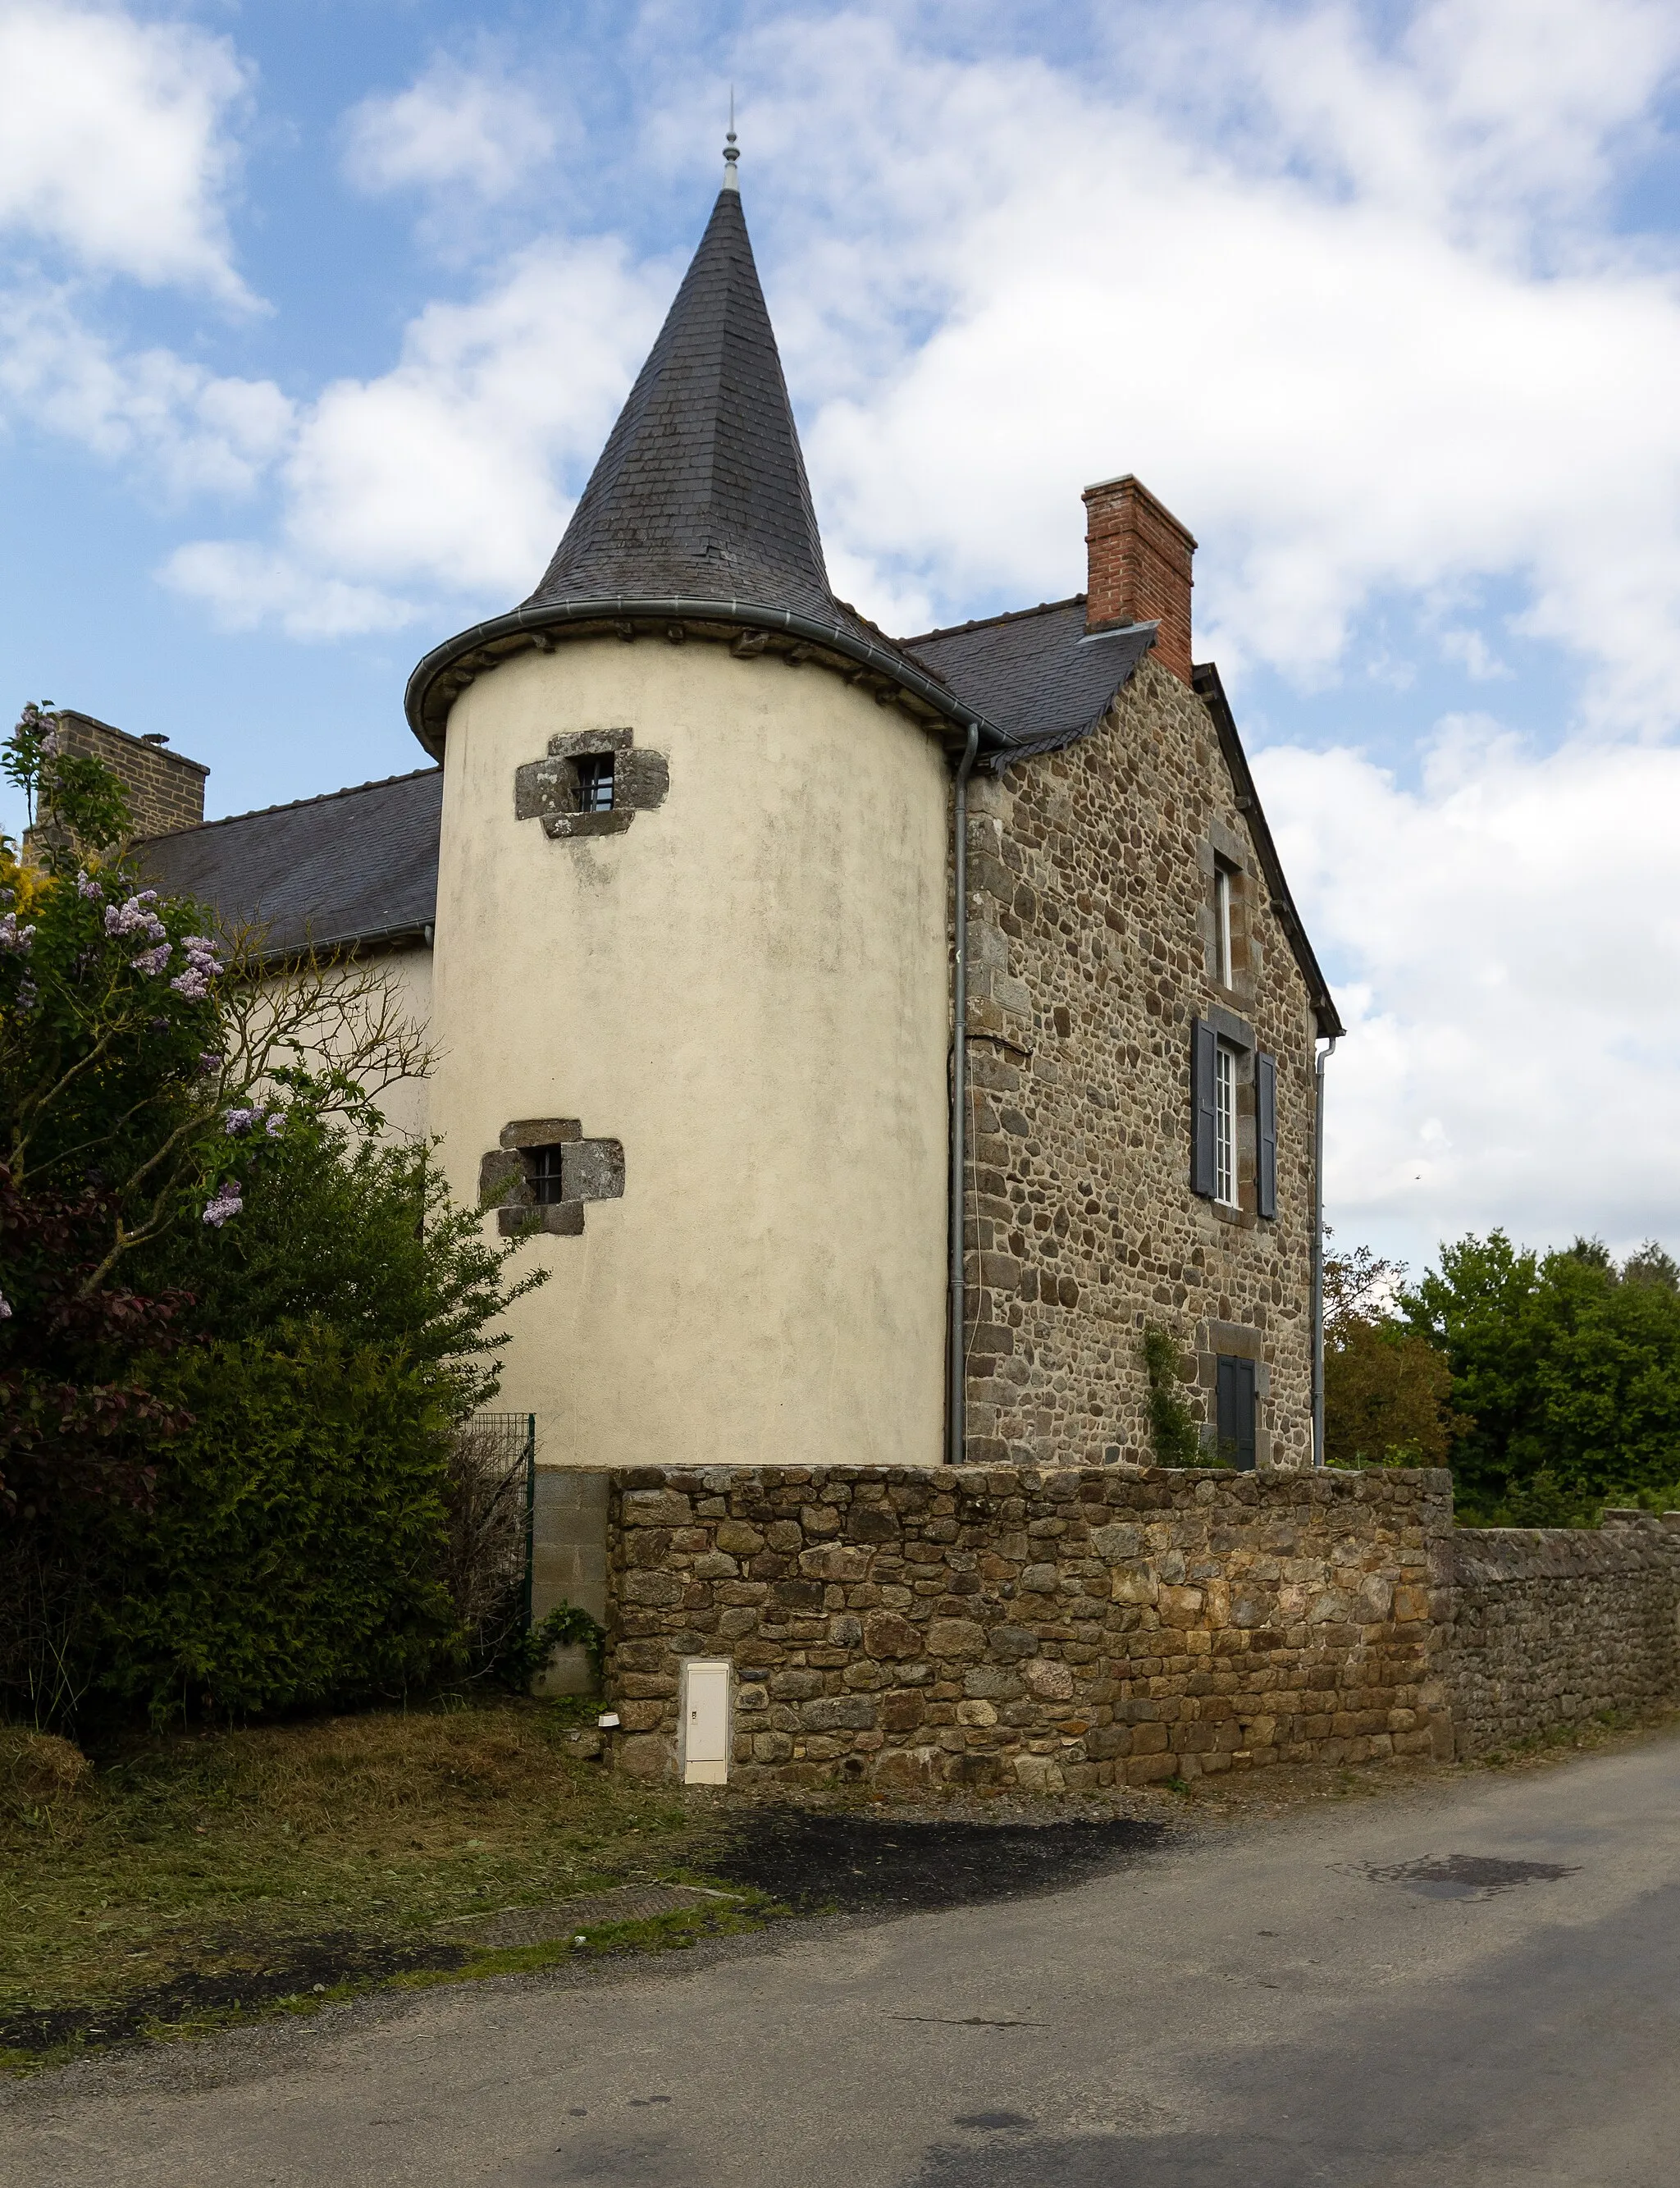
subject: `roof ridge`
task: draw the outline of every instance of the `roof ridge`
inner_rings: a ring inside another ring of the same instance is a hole
[[[245,820],[291,811],[442,773],[441,766],[435,765],[343,787],[339,790],[219,817],[213,820],[199,822],[185,828],[162,832],[135,840],[148,843],[163,842],[177,836],[199,836],[208,831]]]
[[[901,647],[909,647],[963,632],[1015,621],[1084,604],[1088,597],[1082,591],[1061,601],[1041,602],[1033,607],[1001,612],[993,616],[972,619],[955,625],[940,627],[894,641]]]

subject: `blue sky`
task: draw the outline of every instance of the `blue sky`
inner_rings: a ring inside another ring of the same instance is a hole
[[[0,649],[11,694],[78,706],[210,762],[213,812],[309,794],[419,764],[400,707],[408,668],[440,636],[519,598],[537,578],[706,217],[730,80],[738,87],[745,200],[795,398],[837,587],[900,631],[1068,593],[1082,582],[1081,486],[1135,469],[1198,533],[1198,652],[1221,663],[1305,911],[1356,1032],[1332,1067],[1331,1204],[1343,1232],[1420,1258],[1439,1236],[1502,1220],[1525,1238],[1680,1236],[1680,1059],[1660,1007],[1680,967],[1666,815],[1680,790],[1680,237],[1675,105],[1680,14],[1648,0],[1441,0],[1435,5],[805,6],[89,5],[0,0]]]

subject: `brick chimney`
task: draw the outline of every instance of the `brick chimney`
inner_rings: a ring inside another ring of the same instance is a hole
[[[1083,495],[1087,512],[1088,572],[1086,625],[1088,632],[1143,622],[1159,623],[1154,650],[1162,665],[1188,684],[1192,674],[1191,624],[1192,562],[1196,543],[1189,532],[1130,474],[1087,488]]]
[[[137,837],[166,834],[203,824],[207,766],[167,750],[167,737],[160,733],[138,737],[75,710],[59,709],[59,735],[66,750],[102,760],[119,777],[127,792]]]

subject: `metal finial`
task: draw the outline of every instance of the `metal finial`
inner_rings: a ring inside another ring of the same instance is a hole
[[[736,135],[735,128],[735,93],[733,84],[730,87],[729,124],[725,148],[723,155],[725,164],[723,187],[727,189],[739,189],[735,165],[741,156],[736,145]]]

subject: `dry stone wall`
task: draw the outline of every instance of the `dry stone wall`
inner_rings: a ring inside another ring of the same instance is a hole
[[[1180,680],[1147,658],[1097,732],[1070,747],[1018,764],[1000,781],[977,782],[971,795],[969,1058],[973,1111],[966,1231],[968,1303],[967,1458],[989,1465],[1142,1463],[1150,1458],[1141,1341],[1146,1322],[1159,1322],[1178,1340],[1192,1411],[1213,1427],[1215,1362],[1221,1351],[1256,1359],[1260,1463],[1310,1465],[1310,1268],[1314,1030],[1306,988],[1277,915],[1206,705]],[[1238,1065],[1238,1208],[1221,1208],[1190,1193],[1190,1022],[1222,1013],[1227,1035],[1251,1042]],[[1277,1212],[1262,1221],[1255,1210],[1253,1049],[1277,1059]],[[1232,952],[1228,984],[1218,981],[1212,911],[1215,860],[1232,875]]]
[[[623,1721],[615,1759],[637,1774],[665,1775],[675,1767],[679,1664],[686,1656],[729,1657],[736,1672],[732,1778],[751,1783],[1015,1785],[1043,1790],[1140,1784],[1288,1761],[1344,1762],[1451,1751],[1442,1666],[1452,1524],[1448,1476],[1429,1470],[1299,1475],[1145,1469],[642,1469],[610,1477],[607,1698]]]
[[[1614,1711],[1642,1711],[1680,1700],[1680,1513],[1654,1514],[1608,1513],[1602,1530],[1460,1530],[1453,1536],[1455,1620],[1451,1662],[1453,1711],[1460,1753],[1474,1755]]]

